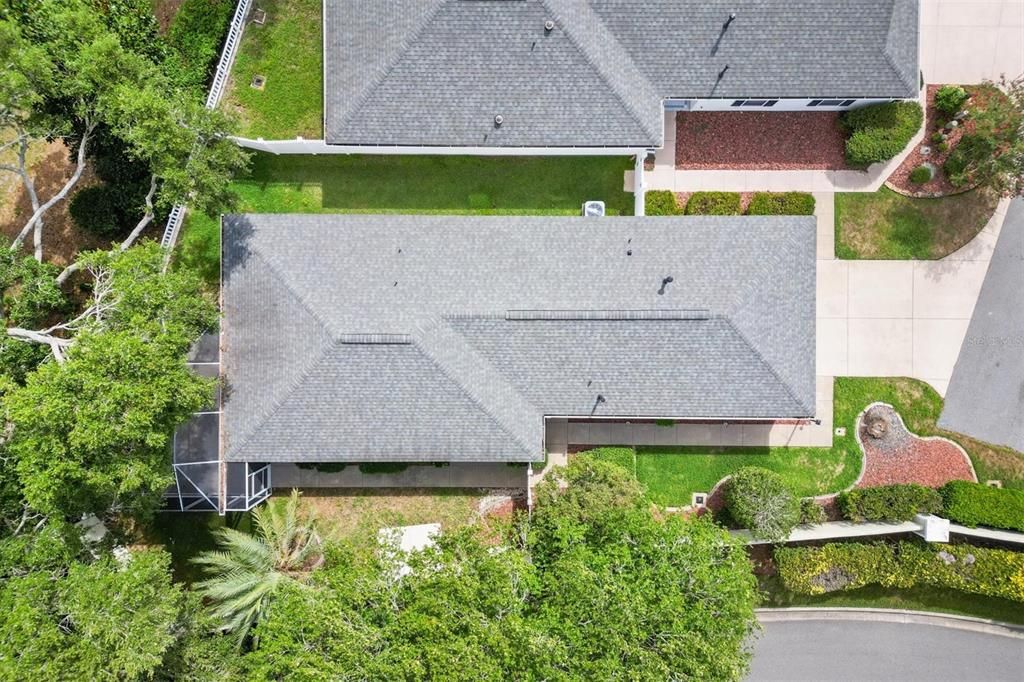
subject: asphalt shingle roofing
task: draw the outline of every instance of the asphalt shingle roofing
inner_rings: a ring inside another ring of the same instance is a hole
[[[814,414],[815,220],[809,217],[726,217],[628,218],[336,215],[237,215],[224,217],[224,302],[225,454],[233,461],[527,461],[542,456],[544,416],[618,416],[698,418],[802,418]]]
[[[325,131],[327,143],[349,145],[555,147],[658,147],[662,145],[662,98],[908,98],[918,93],[918,0],[494,0],[325,0]],[[737,16],[725,29],[730,12]]]

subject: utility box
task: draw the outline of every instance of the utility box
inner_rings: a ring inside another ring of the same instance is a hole
[[[921,529],[915,533],[928,542],[938,542],[945,543],[949,541],[949,535],[950,521],[946,519],[929,514],[916,514],[914,521],[920,525]]]
[[[601,217],[605,216],[605,203],[602,201],[598,201],[586,201],[582,207],[582,215],[585,217]]]

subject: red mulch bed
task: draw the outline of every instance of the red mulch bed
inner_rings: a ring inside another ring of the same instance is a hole
[[[939,487],[952,480],[976,481],[974,472],[967,458],[957,445],[944,438],[920,438],[908,430],[897,413],[890,406],[878,405],[871,408],[862,418],[858,426],[865,455],[865,470],[858,487],[862,488],[885,485],[915,483],[931,487]],[[877,439],[868,433],[868,425],[876,419],[885,421],[886,433]]]
[[[846,169],[844,130],[839,126],[839,112],[729,112],[678,112],[676,119],[676,167],[680,169],[754,169],[777,170],[819,169]]]

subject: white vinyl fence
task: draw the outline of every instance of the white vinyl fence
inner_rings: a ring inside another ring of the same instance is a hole
[[[239,0],[230,25],[227,36],[205,104],[206,108],[213,109],[217,107],[223,95],[232,66],[244,31],[245,23],[251,7],[252,0]],[[161,246],[168,250],[168,255],[174,246],[185,214],[185,206],[179,205],[173,208],[168,219],[161,241]]]

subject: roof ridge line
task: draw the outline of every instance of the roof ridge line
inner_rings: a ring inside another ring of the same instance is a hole
[[[757,346],[753,344],[742,330],[733,321],[728,315],[721,315],[720,318],[726,324],[735,331],[738,336],[751,350],[762,364],[769,372],[773,376],[777,379],[779,383],[798,406],[808,410],[814,415],[816,411],[816,405],[808,407],[794,392],[788,381],[787,381],[780,376],[772,364],[767,361]]]
[[[919,78],[917,74],[908,74],[903,72],[899,66],[896,59],[892,54],[894,33],[894,24],[897,19],[897,14],[900,4],[900,0],[893,0],[889,21],[889,28],[886,34],[886,40],[884,48],[882,52],[886,61],[902,83],[912,90],[920,90]],[[917,35],[917,41],[918,54],[920,51],[920,29]],[[915,65],[919,70],[920,66],[920,55],[915,61]],[[918,24],[920,27],[920,18],[918,9]]]
[[[642,115],[626,96],[620,91],[614,78],[610,78],[606,71],[583,45],[576,35],[575,30],[570,30],[565,24],[560,22],[560,28],[569,41],[574,45],[587,62],[610,88],[615,97],[638,125],[643,130],[654,139],[660,138],[664,145],[664,130],[651,130],[645,122]],[[635,72],[637,83],[653,92],[653,85],[639,68],[634,60],[587,0],[580,3],[585,9],[602,28],[609,39],[607,45],[612,45],[618,50]],[[560,19],[561,9],[558,4],[566,0],[540,0],[541,4]],[[658,97],[660,103],[664,98]]]
[[[518,434],[482,400],[479,396],[456,377],[447,364],[439,360],[422,342],[423,332],[444,327],[457,337],[461,338],[480,366],[486,366],[506,384],[510,390],[535,412],[539,415],[543,425],[543,413],[510,382],[503,376],[484,358],[475,349],[471,348],[463,335],[453,328],[442,318],[432,318],[430,327],[421,328],[419,333],[412,337],[412,344],[432,363],[437,367],[439,372],[455,386],[521,448],[528,453],[532,451],[532,446],[524,442]]]
[[[351,101],[344,116],[340,122],[344,124],[349,120],[352,114],[360,109],[400,62],[411,45],[430,23],[447,0],[434,0],[432,7],[425,13],[419,23],[403,37],[390,59],[388,59],[373,77],[367,81],[359,96]]]

